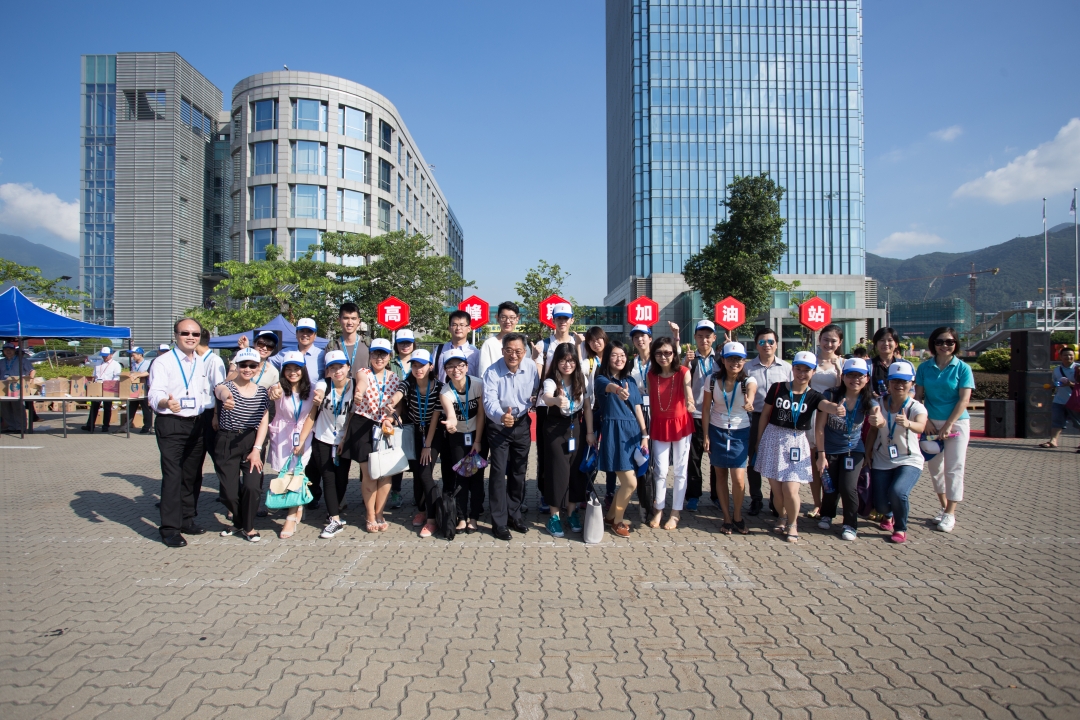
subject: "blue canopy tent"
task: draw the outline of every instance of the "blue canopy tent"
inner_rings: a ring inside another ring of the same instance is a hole
[[[23,351],[24,340],[28,338],[57,339],[98,338],[104,337],[128,340],[128,347],[130,351],[131,329],[126,327],[105,326],[74,320],[41,307],[28,298],[15,286],[0,294],[0,337],[18,340],[20,359]],[[25,400],[22,365],[20,360],[19,408]],[[130,414],[128,433],[130,434]]]
[[[251,343],[257,333],[267,330],[281,334],[283,350],[294,350],[298,348],[295,331],[295,326],[289,322],[280,314],[264,325],[250,331],[224,336],[212,337],[209,344],[211,349],[225,349],[238,347],[239,337],[246,336]],[[325,348],[329,341],[324,338],[316,337],[314,344],[320,349]]]

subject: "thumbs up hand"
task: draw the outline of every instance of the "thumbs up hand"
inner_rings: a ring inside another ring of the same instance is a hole
[[[178,413],[181,409],[181,404],[178,399],[177,401],[171,393],[166,400],[166,405],[171,412]]]

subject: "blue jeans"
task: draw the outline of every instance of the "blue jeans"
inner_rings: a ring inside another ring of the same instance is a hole
[[[872,480],[871,485],[875,510],[880,513],[894,516],[894,527],[896,531],[906,531],[909,512],[909,496],[920,476],[923,468],[905,465],[901,465],[891,469],[883,470],[875,468],[872,471]]]

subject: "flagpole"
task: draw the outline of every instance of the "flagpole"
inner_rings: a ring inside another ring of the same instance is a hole
[[[1080,227],[1078,227],[1078,219],[1076,202],[1077,198],[1077,188],[1074,188],[1074,196],[1072,204],[1072,213],[1074,216],[1074,249],[1075,271],[1074,300],[1074,323],[1075,327],[1074,336],[1074,343],[1080,346]]]
[[[1043,215],[1044,237],[1044,329],[1050,332],[1049,307],[1048,267],[1048,235],[1046,215],[1046,198],[1043,198]]]

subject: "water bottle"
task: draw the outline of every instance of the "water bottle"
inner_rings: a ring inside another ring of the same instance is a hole
[[[835,484],[829,473],[827,466],[823,471],[821,477],[822,488],[825,493],[833,494],[836,490]]]

